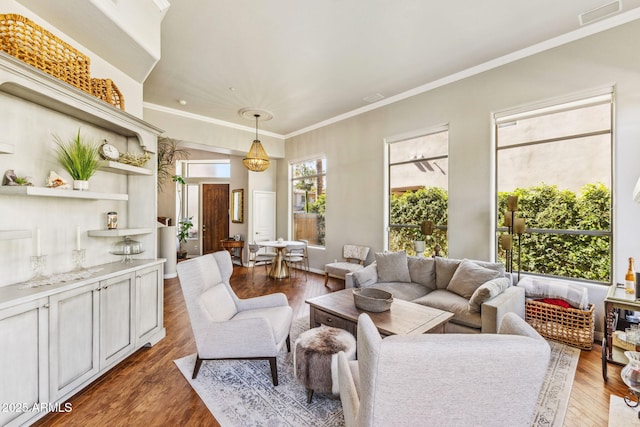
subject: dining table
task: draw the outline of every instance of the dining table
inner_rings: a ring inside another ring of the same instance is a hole
[[[285,254],[287,246],[304,246],[304,243],[300,241],[296,241],[277,239],[279,240],[255,242],[260,246],[276,248],[277,250],[275,258],[268,276],[274,279],[281,279],[289,277],[289,270],[285,259]]]

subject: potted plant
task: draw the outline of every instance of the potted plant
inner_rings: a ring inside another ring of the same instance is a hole
[[[179,245],[179,250],[177,255],[178,259],[186,258],[187,254],[187,250],[184,246],[189,236],[189,231],[193,226],[192,217],[188,217],[190,218],[185,218],[179,221],[178,237]]]
[[[413,245],[414,243],[414,250],[418,256],[422,255],[425,249],[426,245],[425,241],[426,237],[431,235],[433,232],[434,226],[432,221],[428,220],[423,220],[420,226],[419,240],[414,240]]]
[[[76,190],[88,190],[88,180],[92,177],[99,167],[99,158],[98,145],[84,143],[79,129],[77,135],[67,143],[61,141],[59,137],[55,136],[57,147],[57,158],[63,167],[71,176],[74,181],[73,188]]]

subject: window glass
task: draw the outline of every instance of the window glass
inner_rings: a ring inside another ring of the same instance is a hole
[[[497,234],[512,234],[513,252],[507,252],[498,244],[498,258],[514,271],[581,279],[611,283],[611,235],[612,141],[612,95],[607,95],[549,107],[541,111],[534,110],[496,119]],[[513,218],[523,218],[526,232],[518,234],[509,225]],[[518,196],[517,211],[507,211],[507,196]]]
[[[326,233],[325,226],[326,182],[326,158],[320,158],[291,164],[291,176],[292,224],[293,240],[307,240],[309,245],[324,246]]]
[[[448,250],[447,237],[448,181],[448,130],[439,130],[388,144],[389,156],[389,250],[394,251],[404,250],[411,255],[422,253],[426,256],[436,255],[445,256]],[[430,221],[435,227],[430,234],[423,234],[421,226],[424,221]],[[423,250],[420,243],[414,244],[415,241],[425,241]]]

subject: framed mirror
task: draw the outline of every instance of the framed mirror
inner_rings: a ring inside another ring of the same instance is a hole
[[[231,207],[231,219],[233,223],[243,223],[243,195],[244,189],[236,189],[232,190]]]

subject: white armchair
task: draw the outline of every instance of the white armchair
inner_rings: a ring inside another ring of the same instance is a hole
[[[346,426],[486,426],[499,427],[530,426],[549,361],[550,349],[545,340],[523,320],[514,313],[509,313],[503,317],[499,334],[428,334],[417,336],[393,336],[382,339],[368,314],[361,314],[358,321],[357,348],[358,362],[349,362],[343,353],[338,353],[338,379]]]
[[[192,378],[196,378],[203,360],[251,359],[268,360],[270,364],[273,384],[278,385],[276,357],[285,342],[290,352],[290,340],[289,336],[293,313],[284,294],[278,293],[247,299],[239,299],[229,285],[229,279],[233,270],[230,254],[225,250],[180,262],[177,266],[177,272],[187,307],[197,347],[197,358]]]

